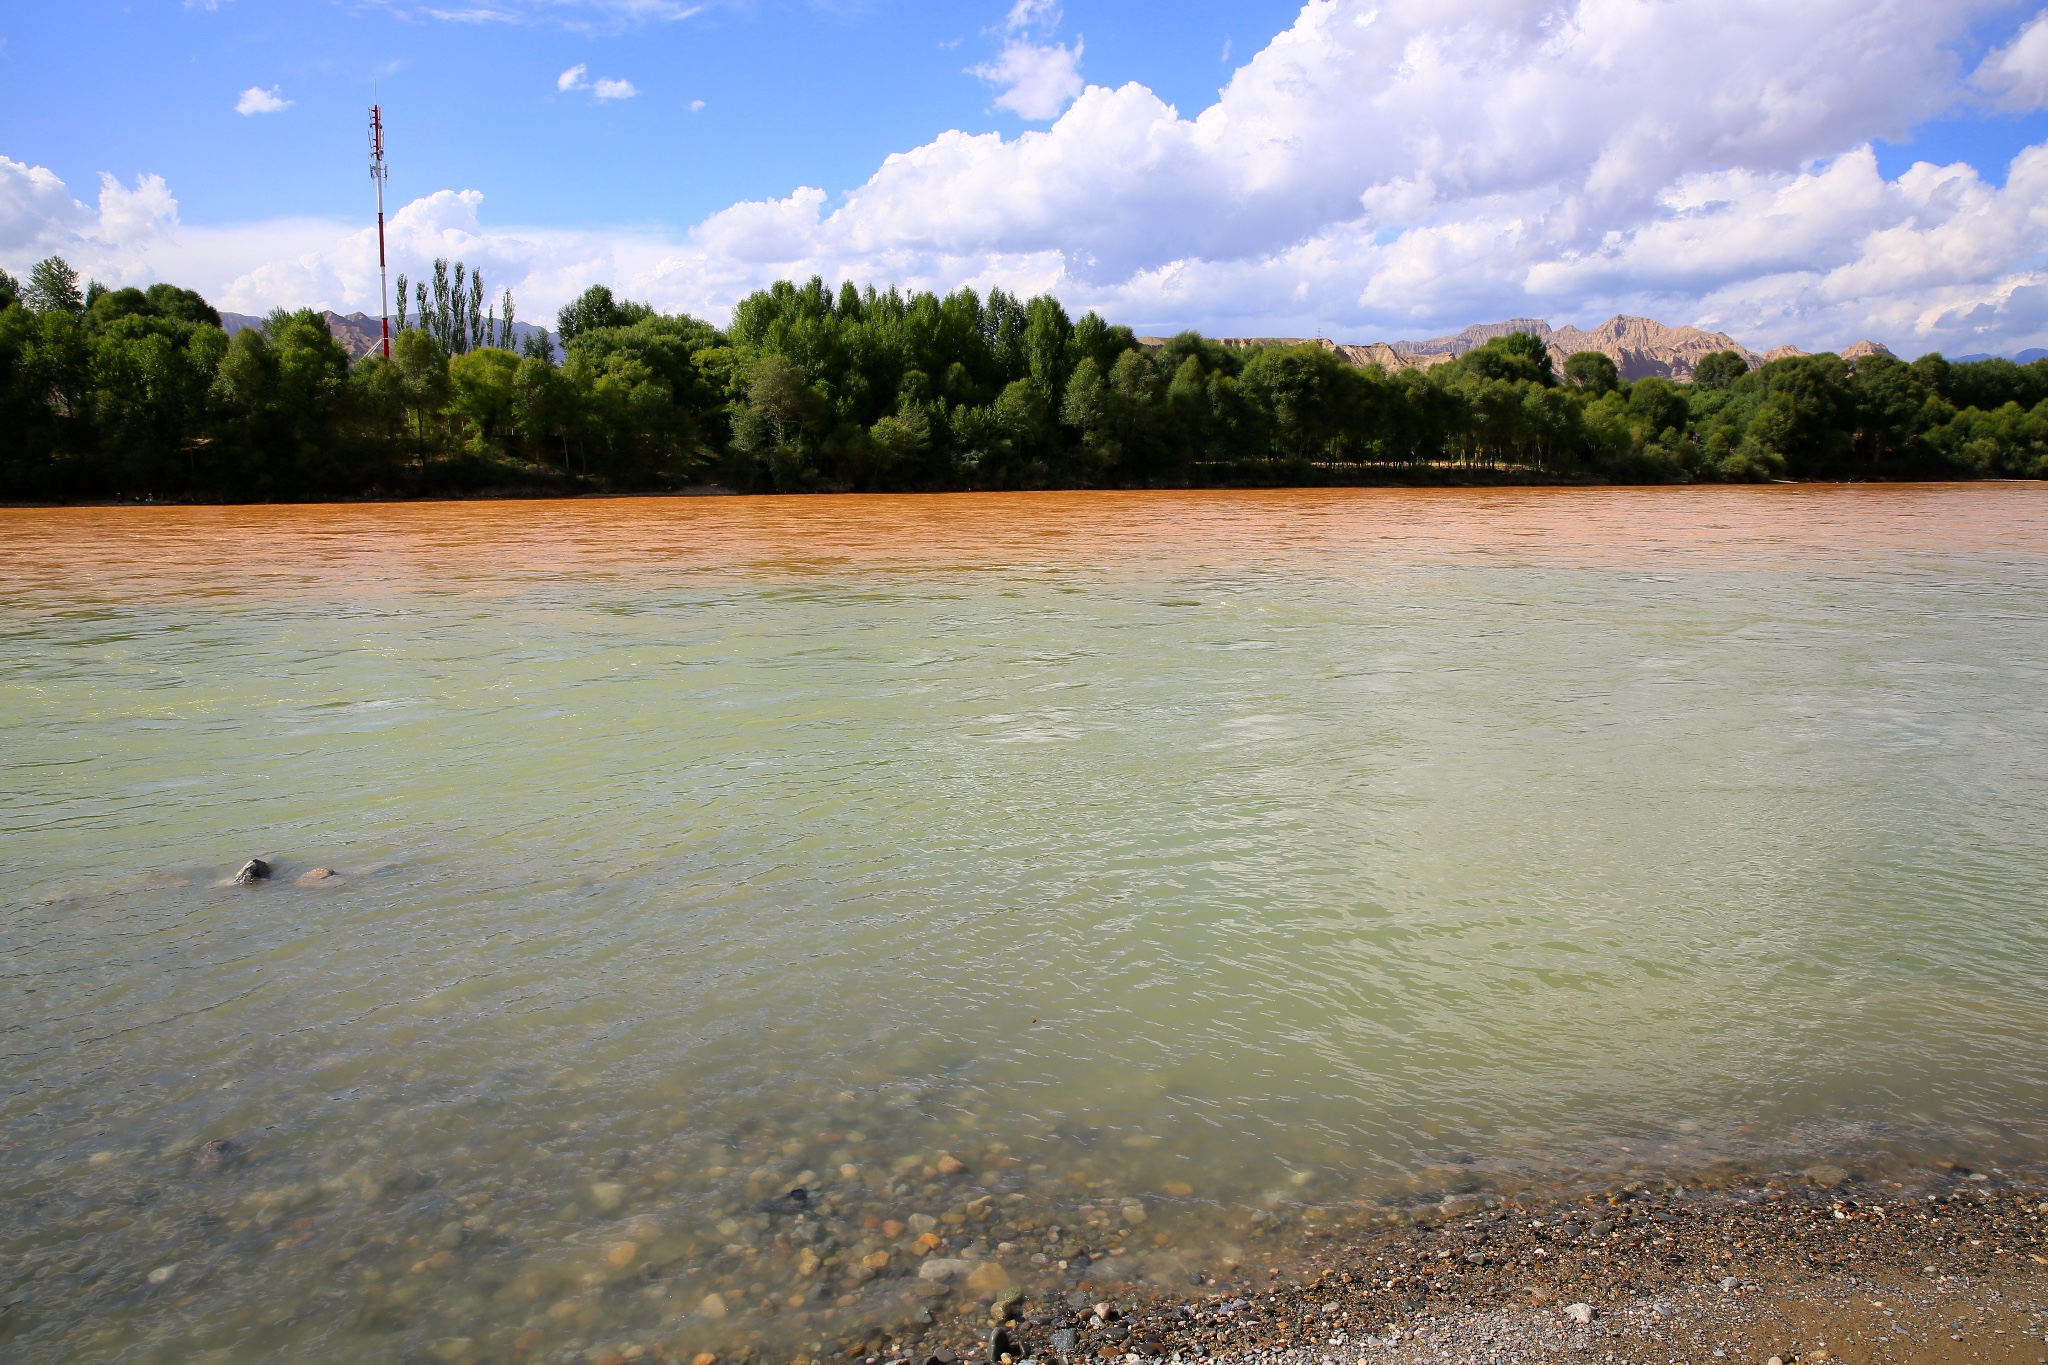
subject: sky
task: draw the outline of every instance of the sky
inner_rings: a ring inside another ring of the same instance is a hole
[[[379,312],[374,190],[367,172],[367,106],[385,111],[391,269],[417,278],[438,256],[466,261],[539,321],[590,284],[723,323],[737,299],[778,278],[1053,294],[1145,333],[1416,339],[1517,316],[1590,327],[1619,312],[1726,332],[1757,350],[1788,343],[1816,351],[1874,338],[1900,354],[2006,352],[2048,344],[2048,9],[1986,0],[1068,0],[955,0],[75,0],[0,11],[0,265],[18,276],[49,253],[112,285],[172,280],[240,313],[288,305]]]

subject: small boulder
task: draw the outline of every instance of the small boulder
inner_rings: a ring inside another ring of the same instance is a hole
[[[1001,1264],[992,1260],[977,1262],[967,1277],[967,1286],[978,1294],[992,1294],[1010,1288],[1011,1279]]]
[[[339,880],[339,875],[335,870],[324,867],[315,867],[300,875],[296,880],[296,884],[302,886],[310,886],[323,884]]]
[[[273,870],[267,862],[259,858],[251,858],[242,865],[229,881],[236,885],[247,885],[271,878]]]
[[[221,1169],[238,1160],[244,1153],[244,1148],[232,1138],[215,1138],[203,1144],[199,1150],[196,1160],[200,1169],[213,1170]]]

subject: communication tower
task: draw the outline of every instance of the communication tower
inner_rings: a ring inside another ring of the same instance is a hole
[[[384,140],[380,105],[373,104],[370,113],[371,176],[376,185],[380,278],[380,307],[382,311],[382,351],[385,361],[390,361],[389,303],[384,224],[384,187],[389,174],[384,157]]]

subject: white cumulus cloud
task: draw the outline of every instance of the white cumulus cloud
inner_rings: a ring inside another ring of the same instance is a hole
[[[969,73],[998,89],[995,105],[1030,120],[1051,120],[1083,92],[1084,84],[1079,70],[1084,46],[1077,38],[1072,50],[1061,44],[1033,40],[1032,34],[1047,34],[1057,28],[1063,15],[1053,0],[1015,0],[1001,28],[1005,41],[998,57],[969,69]]]
[[[291,106],[293,102],[282,97],[278,86],[274,86],[267,90],[253,86],[242,92],[235,106],[235,112],[245,116],[279,112]]]
[[[2048,145],[2025,150],[2010,167],[1921,164],[1887,178],[1870,146],[1990,98],[2032,108],[2040,19],[1971,70],[1962,59],[1975,25],[2005,12],[2003,0],[1872,6],[1861,0],[1717,0],[1711,22],[1664,0],[1307,0],[1295,21],[1234,73],[1214,103],[1186,115],[1140,84],[1082,86],[1075,60],[1049,77],[1049,106],[1018,94],[1019,111],[1053,121],[1015,136],[950,131],[893,155],[843,195],[815,186],[723,209],[688,230],[592,232],[487,224],[476,191],[444,191],[400,208],[393,221],[394,272],[446,255],[480,263],[536,317],[593,283],[720,320],[744,293],[780,276],[1053,292],[1146,330],[1198,326],[1214,334],[1326,334],[1353,341],[1412,336],[1521,314],[1590,325],[1619,310],[1728,330],[1750,345],[1838,346],[1867,335],[1903,352],[2013,349],[2048,341]],[[147,177],[83,205],[45,168],[0,159],[0,263],[16,271],[51,249],[112,283],[175,278],[242,312],[281,303],[360,307],[375,299],[375,238],[360,225],[296,220],[221,228],[180,224],[169,186]],[[1005,50],[1050,48],[1058,11],[1043,0],[1022,0],[995,34]],[[563,74],[558,88],[601,93],[582,64]],[[1023,64],[994,80],[1005,94],[1025,89]]]
[[[565,93],[587,89],[598,101],[630,99],[638,94],[637,88],[627,79],[599,77],[594,83],[588,77],[588,65],[580,63],[564,71],[557,78],[557,91]]]
[[[1011,40],[993,61],[975,66],[971,73],[999,89],[994,104],[1030,120],[1051,120],[1085,88],[1079,69],[1083,46],[1078,40],[1071,50],[1063,44],[1039,45],[1023,40]]]
[[[1973,83],[1995,97],[2000,107],[2015,111],[2032,111],[2048,105],[2048,12],[2043,12],[2025,25],[2013,39],[1987,56],[1976,73]]]

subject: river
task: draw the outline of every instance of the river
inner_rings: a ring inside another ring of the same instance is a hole
[[[2048,1130],[2048,485],[1028,494],[193,508],[0,509],[0,971],[0,1353],[24,1362],[531,1361],[875,1354],[1014,1285],[1033,1295],[1199,1277],[1415,1207],[1593,1182],[1839,1166],[1870,1182],[1913,1164],[2040,1165]],[[221,883],[258,855],[277,875],[251,887]]]

